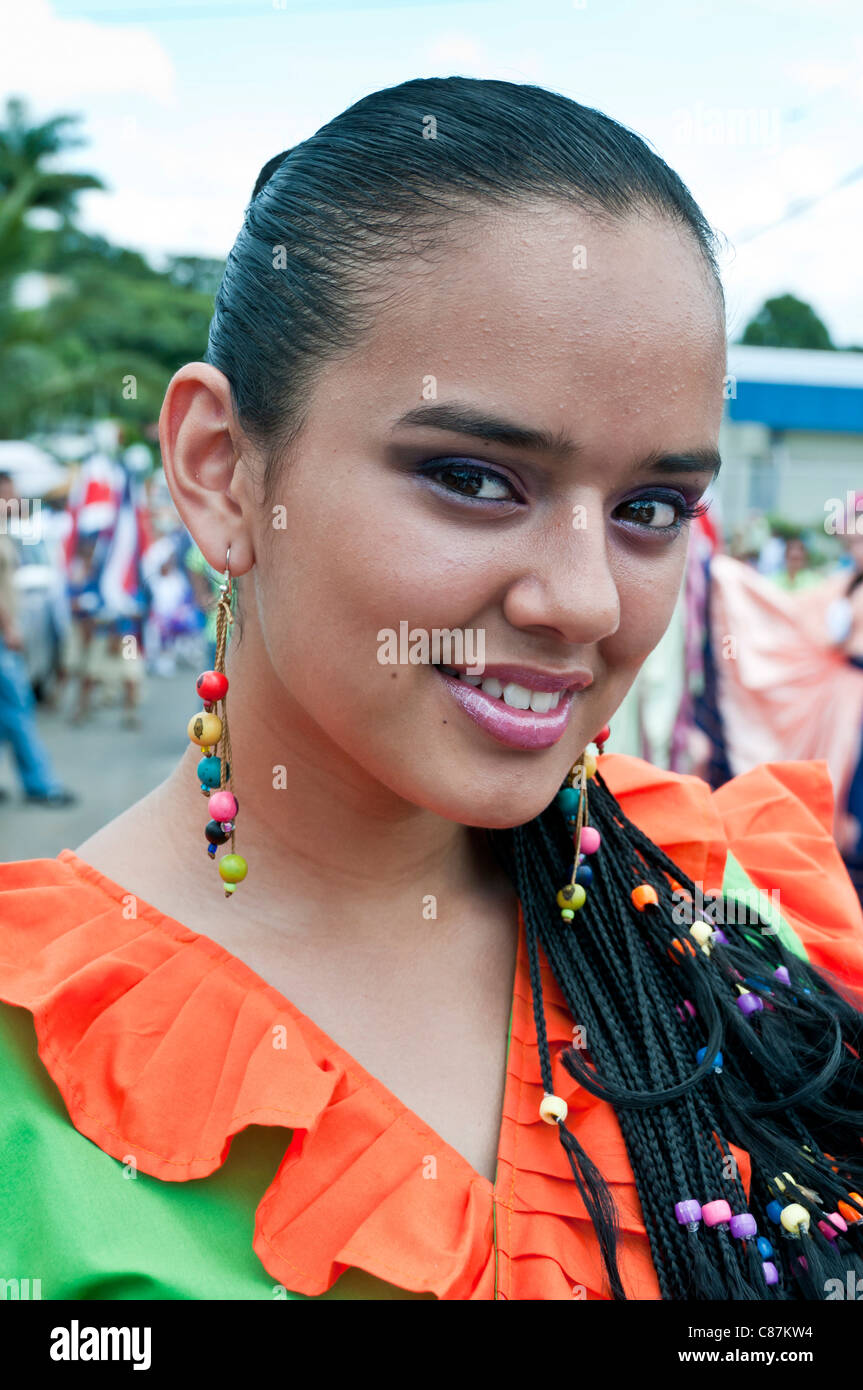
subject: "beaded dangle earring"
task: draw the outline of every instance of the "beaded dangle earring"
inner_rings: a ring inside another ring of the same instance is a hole
[[[228,545],[225,569],[225,580],[221,586],[217,612],[217,633],[215,669],[201,673],[196,682],[196,689],[205,707],[188,722],[188,733],[190,740],[201,748],[202,756],[197,768],[201,792],[208,797],[209,821],[204,830],[209,857],[215,861],[218,846],[231,840],[231,850],[218,861],[219,873],[225,887],[225,897],[230,898],[239,882],[245,878],[248,870],[246,859],[234,852],[235,821],[238,810],[238,801],[233,791],[232,759],[226,700],[229,684],[224,668],[228,630],[233,621],[232,607],[234,592],[229,564],[231,550]]]
[[[585,862],[586,856],[595,854],[601,845],[600,833],[588,823],[588,782],[596,773],[597,765],[595,757],[586,750],[573,766],[556,798],[574,842],[574,854],[570,881],[558,892],[556,901],[561,911],[561,919],[568,924],[574,920],[575,912],[584,905],[589,887],[593,879],[593,869]],[[611,731],[606,724],[593,741],[601,755]]]

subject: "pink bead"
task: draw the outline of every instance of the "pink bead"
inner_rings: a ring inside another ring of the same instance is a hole
[[[847,1224],[839,1213],[831,1213],[826,1220],[821,1220],[817,1223],[819,1228],[826,1237],[832,1240],[837,1238],[840,1231],[847,1231]]]
[[[227,833],[233,832],[234,828],[234,824],[232,821],[222,822],[221,825],[223,830]]]
[[[592,826],[587,826],[582,829],[580,840],[580,850],[586,854],[593,854],[599,849],[601,842],[601,837],[598,831]]]
[[[712,1227],[721,1224],[730,1223],[732,1216],[732,1211],[727,1201],[717,1200],[708,1203],[702,1207],[702,1216],[705,1226]]]
[[[208,802],[208,808],[211,819],[221,823],[232,820],[235,816],[237,811],[237,802],[232,793],[226,790],[218,790],[211,795]]]

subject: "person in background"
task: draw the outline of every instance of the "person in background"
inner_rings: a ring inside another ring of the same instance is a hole
[[[775,584],[788,591],[798,591],[821,583],[825,576],[822,571],[813,567],[806,543],[801,536],[791,536],[785,542],[784,567],[769,576]]]
[[[188,569],[178,561],[177,538],[165,536],[153,545],[147,555],[148,584],[151,600],[146,642],[148,658],[155,673],[162,676],[171,676],[175,673],[178,653],[183,658],[186,654],[186,641],[200,633],[205,624],[205,618],[196,600],[196,594]]]
[[[104,539],[99,532],[82,529],[77,536],[75,550],[69,565],[67,587],[71,621],[63,651],[62,665],[69,677],[77,678],[78,684],[76,707],[69,717],[71,723],[77,724],[85,721],[90,715],[91,699],[96,680],[93,671],[93,646],[96,635],[96,615],[99,609],[98,580],[101,563],[99,556],[104,550]]]
[[[7,529],[9,504],[18,501],[16,487],[10,475],[3,473],[0,477],[0,741],[10,744],[27,802],[51,806],[66,806],[78,800],[75,794],[63,787],[54,772],[50,758],[36,729],[34,697],[22,652],[24,640],[19,624],[15,574],[18,564],[17,548]],[[0,799],[5,799],[6,793],[1,792]]]
[[[844,535],[844,550],[840,589],[827,610],[826,623],[830,638],[852,667],[863,671],[863,535],[856,530],[858,509],[863,502],[863,494],[857,493],[854,499],[854,510],[847,513]],[[863,901],[863,720],[857,727],[857,755],[845,796],[841,846],[850,877]]]

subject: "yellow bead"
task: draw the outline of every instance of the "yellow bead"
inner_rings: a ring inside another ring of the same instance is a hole
[[[568,884],[557,893],[557,905],[562,908],[576,909],[581,908],[586,900],[586,892],[583,886],[579,884]]]
[[[597,769],[597,761],[594,755],[586,751],[583,756],[583,763],[585,771],[585,776],[589,779],[594,777]]]
[[[691,936],[703,947],[707,945],[712,939],[712,929],[706,922],[696,922],[690,929]]]
[[[187,728],[187,732],[191,741],[201,746],[213,745],[219,742],[222,732],[222,723],[217,715],[201,711],[190,719]]]
[[[810,1223],[810,1215],[803,1206],[797,1203],[793,1203],[783,1208],[780,1217],[781,1224],[791,1235],[798,1235],[809,1230]]]
[[[226,854],[218,862],[220,876],[225,882],[235,884],[241,881],[246,877],[248,869],[247,863],[243,857],[237,854]]]
[[[545,1093],[539,1111],[541,1118],[548,1124],[558,1123],[566,1119],[568,1111],[567,1103],[561,1098],[549,1093]]]

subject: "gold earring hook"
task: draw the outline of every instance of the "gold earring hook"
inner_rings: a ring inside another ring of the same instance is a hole
[[[230,553],[231,547],[229,543],[227,548],[225,566],[225,577],[220,590],[221,596],[230,602],[233,590],[232,580],[232,576],[230,572]],[[228,619],[232,622],[232,617]]]

